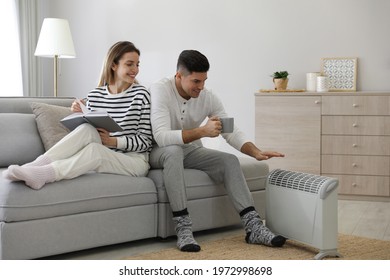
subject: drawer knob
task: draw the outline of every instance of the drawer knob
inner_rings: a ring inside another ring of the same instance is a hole
[[[320,101],[319,100],[315,100],[315,104],[320,104]]]
[[[356,107],[360,107],[358,106],[360,105],[356,104],[351,105],[356,108]]]
[[[355,123],[352,124],[353,127],[357,127],[358,125]]]
[[[354,167],[357,167],[357,164],[356,163],[352,163],[353,168]]]
[[[351,147],[355,147],[359,146],[355,143],[351,145],[353,146]]]
[[[356,183],[352,183],[352,187],[357,187],[357,184]]]

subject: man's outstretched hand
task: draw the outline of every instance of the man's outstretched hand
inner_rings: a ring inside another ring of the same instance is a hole
[[[253,143],[249,142],[248,142],[244,144],[241,149],[241,152],[250,156],[254,158],[259,161],[266,160],[267,160],[274,157],[284,157],[285,155],[281,153],[274,151],[262,151],[256,147]]]
[[[255,152],[254,158],[257,160],[261,161],[262,160],[266,160],[275,157],[284,157],[285,155],[281,153],[273,151],[260,151],[256,153]]]

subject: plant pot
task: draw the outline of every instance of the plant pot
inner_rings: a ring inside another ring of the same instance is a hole
[[[285,90],[287,89],[288,79],[289,78],[282,79],[284,78],[278,78],[280,79],[274,78],[273,81],[275,85],[275,90]]]

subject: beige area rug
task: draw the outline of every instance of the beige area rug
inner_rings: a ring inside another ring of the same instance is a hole
[[[274,248],[258,245],[250,245],[245,242],[243,235],[239,235],[202,243],[202,250],[197,253],[188,253],[182,252],[175,248],[164,249],[160,251],[133,256],[124,259],[143,260],[254,260],[258,259],[269,260],[305,260],[312,259],[320,251],[315,248],[290,240],[281,248]],[[324,259],[357,260],[390,260],[390,241],[384,241],[348,235],[344,235],[340,234],[338,241],[338,251],[342,256],[341,258],[333,257],[328,257]]]

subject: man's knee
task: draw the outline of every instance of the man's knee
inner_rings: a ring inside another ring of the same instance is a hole
[[[240,170],[240,163],[238,159],[235,155],[229,153],[221,152],[216,156],[214,162],[213,167],[208,170],[207,172],[213,181],[218,182],[224,182],[226,174],[237,174],[236,170]]]
[[[234,154],[226,153],[223,152],[219,158],[221,166],[222,165],[227,166],[231,166],[240,165],[240,163],[238,159]]]
[[[183,150],[179,145],[170,145],[168,146],[156,148],[159,150],[155,152],[157,152],[159,156],[159,161],[162,163],[168,163],[166,162],[173,163],[178,163],[182,164],[184,159]]]

